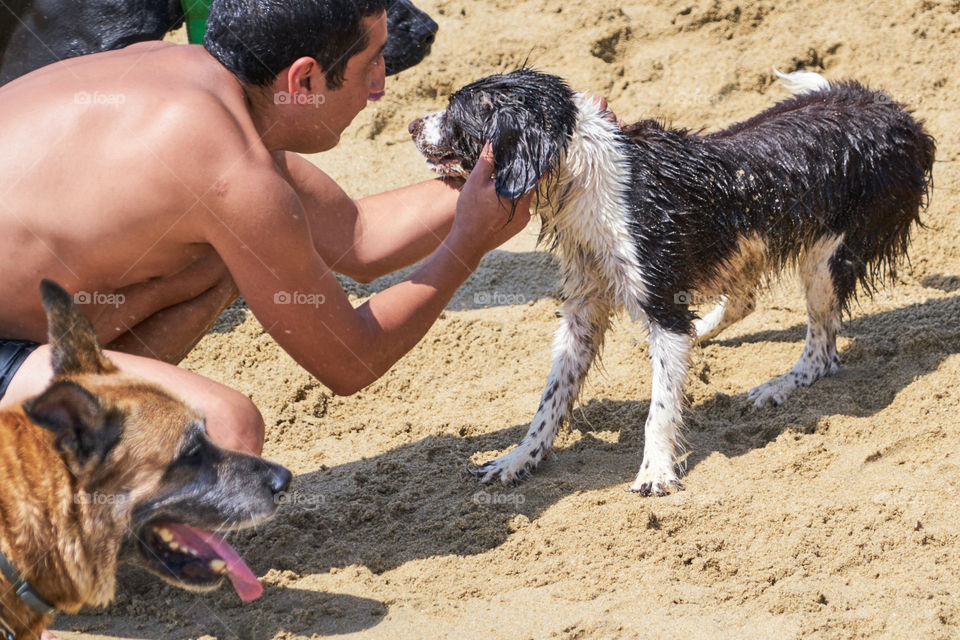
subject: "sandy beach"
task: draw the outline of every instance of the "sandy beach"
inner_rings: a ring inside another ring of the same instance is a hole
[[[337,397],[288,358],[241,303],[228,310],[182,366],[248,393],[268,424],[265,455],[296,472],[290,500],[269,523],[232,539],[266,587],[261,600],[243,605],[228,585],[207,596],[178,591],[135,569],[122,570],[117,600],[110,609],[60,617],[53,627],[64,640],[136,639],[465,638],[504,639],[685,638],[960,638],[960,160],[960,2],[953,0],[810,1],[786,0],[670,0],[660,3],[544,0],[418,0],[441,26],[431,57],[389,81],[387,96],[360,113],[336,150],[309,158],[357,197],[432,178],[405,129],[412,118],[444,107],[448,93],[478,77],[528,64],[566,78],[574,88],[607,97],[616,114],[629,122],[654,117],[686,128],[714,130],[749,117],[790,94],[775,82],[772,70],[810,69],[834,80],[852,78],[887,91],[923,119],[938,143],[932,199],[898,280],[855,305],[839,337],[841,373],[794,393],[783,406],[756,410],[745,401],[750,388],[790,369],[802,351],[807,313],[797,280],[791,275],[762,296],[758,311],[697,351],[690,376],[685,491],[663,498],[642,498],[626,490],[638,468],[650,395],[650,373],[644,332],[620,316],[604,350],[603,367],[594,369],[554,452],[530,479],[517,487],[480,487],[464,470],[510,449],[528,428],[545,381],[559,302],[555,262],[536,242],[537,223],[487,258],[421,343],[382,379],[353,397]],[[405,271],[366,285],[342,281],[356,303],[404,277]]]

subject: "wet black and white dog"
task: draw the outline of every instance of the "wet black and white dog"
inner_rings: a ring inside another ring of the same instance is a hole
[[[497,193],[513,200],[539,183],[543,235],[559,258],[563,280],[562,319],[553,343],[553,366],[535,418],[518,448],[478,468],[480,480],[512,482],[527,474],[549,449],[603,341],[612,313],[621,307],[648,328],[653,377],[642,464],[631,489],[645,495],[667,493],[681,486],[676,473],[685,382],[693,343],[710,338],[752,311],[757,290],[766,277],[796,265],[805,288],[809,318],[806,344],[799,362],[787,373],[753,389],[747,397],[758,406],[781,403],[793,390],[837,371],[836,333],[858,284],[868,290],[893,273],[928,195],[935,145],[920,123],[886,94],[852,82],[829,84],[821,75],[800,71],[782,77],[796,95],[751,119],[715,133],[702,135],[643,121],[620,130],[590,98],[572,91],[560,78],[524,69],[475,81],[451,96],[447,109],[416,120],[409,126],[416,144],[434,170],[445,175],[470,171],[486,138],[494,145]],[[709,296],[720,304],[698,320],[689,304]]]

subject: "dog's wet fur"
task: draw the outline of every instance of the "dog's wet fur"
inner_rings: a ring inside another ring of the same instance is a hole
[[[258,524],[273,515],[292,476],[286,469],[256,456],[220,448],[206,436],[203,415],[158,386],[119,371],[100,351],[91,323],[76,310],[68,293],[52,282],[44,281],[41,294],[48,318],[54,377],[46,391],[16,408],[0,412],[0,549],[41,597],[63,612],[76,612],[82,605],[103,606],[114,598],[116,566],[122,562],[135,563],[176,586],[197,590],[215,588],[225,575],[211,567],[211,558],[172,549],[160,536],[165,524],[187,525],[199,529],[221,533]],[[0,576],[0,615],[16,627],[17,638],[33,638],[52,621],[31,611]]]
[[[531,472],[549,448],[601,346],[613,312],[621,308],[649,328],[653,386],[641,468],[631,489],[645,495],[664,494],[682,487],[676,473],[682,441],[680,433],[684,389],[691,349],[753,311],[758,287],[788,267],[797,267],[804,285],[809,315],[807,341],[801,358],[790,372],[753,389],[747,398],[758,406],[781,403],[792,391],[837,371],[836,333],[858,287],[867,291],[894,277],[930,191],[935,142],[908,110],[888,95],[852,81],[832,84],[816,73],[797,72],[781,77],[798,94],[746,121],[707,135],[647,120],[619,129],[594,101],[571,90],[561,78],[527,69],[485,77],[452,94],[446,109],[413,121],[409,130],[430,167],[441,174],[463,174],[472,168],[486,139],[494,150],[497,193],[512,200],[536,186],[541,200],[542,235],[560,259],[564,299],[561,324],[555,336],[553,365],[539,408],[526,436],[515,450],[476,469],[482,481],[514,482]],[[718,306],[700,319],[692,307],[709,299]]]

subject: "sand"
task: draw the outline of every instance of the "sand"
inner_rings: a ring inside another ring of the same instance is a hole
[[[644,334],[623,317],[609,336],[602,369],[592,371],[570,424],[533,478],[516,488],[479,488],[464,468],[508,450],[523,435],[545,381],[558,302],[554,261],[535,247],[536,225],[487,258],[423,341],[380,381],[352,397],[335,397],[284,354],[242,305],[229,310],[182,366],[243,390],[261,407],[268,427],[266,455],[296,471],[291,500],[270,523],[235,539],[266,587],[262,600],[244,606],[227,586],[208,596],[177,591],[134,569],[123,570],[116,604],[107,611],[60,617],[55,626],[64,638],[481,638],[960,638],[960,254],[960,83],[960,1],[885,0],[870,3],[781,0],[683,0],[658,3],[540,0],[419,0],[441,26],[433,56],[391,81],[387,98],[361,113],[336,150],[311,159],[357,197],[431,177],[405,133],[410,119],[444,106],[448,92],[484,74],[514,68],[524,61],[566,77],[575,88],[601,94],[627,121],[657,116],[683,127],[715,129],[752,115],[788,94],[773,82],[771,65],[788,72],[801,67],[886,88],[925,120],[939,144],[933,199],[900,280],[855,307],[841,334],[841,373],[797,392],[782,407],[754,410],[744,401],[748,389],[791,368],[803,348],[805,312],[796,279],[789,278],[763,297],[758,311],[697,352],[690,378],[685,491],[665,498],[642,498],[625,490],[637,471],[651,384]],[[368,285],[343,283],[357,302],[403,277],[399,274]]]

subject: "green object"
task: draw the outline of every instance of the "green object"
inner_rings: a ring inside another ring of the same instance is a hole
[[[181,5],[184,11],[187,30],[188,39],[191,44],[202,44],[206,28],[206,24],[209,12],[209,8],[212,0],[181,0]]]

